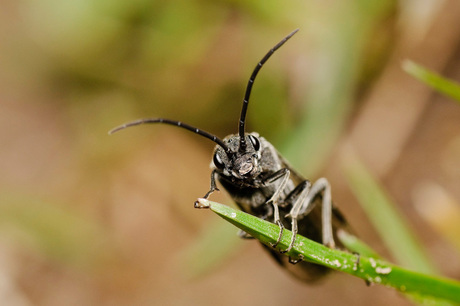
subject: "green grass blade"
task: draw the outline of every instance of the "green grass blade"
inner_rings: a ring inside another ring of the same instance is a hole
[[[303,256],[305,260],[356,276],[370,282],[392,287],[404,293],[415,293],[420,295],[438,298],[460,303],[460,283],[454,280],[426,275],[408,270],[388,263],[378,259],[361,256],[357,265],[357,255],[328,248],[320,244],[298,235],[296,241],[292,250],[285,254],[293,258],[299,258],[299,256]],[[279,232],[279,227],[274,224],[232,208],[218,203],[200,199],[201,208],[209,208],[218,215],[246,232],[266,245],[276,242]],[[279,244],[279,248],[286,249],[289,244],[293,233],[286,229]]]
[[[460,102],[460,85],[457,83],[441,76],[436,73],[429,70],[409,60],[403,61],[403,69],[409,74],[439,92],[445,95],[454,99],[458,102]]]

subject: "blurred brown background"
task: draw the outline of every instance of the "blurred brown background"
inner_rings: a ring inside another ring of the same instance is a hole
[[[404,73],[400,63],[408,58],[455,80],[460,80],[460,4],[454,0],[394,1],[172,1],[68,0],[22,1],[5,0],[0,3],[0,299],[4,305],[215,305],[407,305],[407,300],[394,291],[377,285],[368,287],[360,279],[337,273],[316,286],[299,283],[280,270],[255,241],[238,241],[235,229],[209,212],[193,209],[193,202],[208,190],[212,142],[171,126],[143,126],[108,137],[107,131],[120,123],[143,117],[164,117],[183,121],[222,136],[236,132],[244,89],[253,67],[270,48],[295,28],[301,30],[268,61],[256,80],[248,113],[248,131],[256,130],[274,144],[308,178],[328,177],[333,187],[333,198],[362,239],[391,260],[391,256],[349,190],[343,174],[342,155],[351,147],[394,199],[436,266],[445,276],[460,278],[458,221],[460,132],[460,107]],[[230,203],[224,192],[213,195],[214,200]]]

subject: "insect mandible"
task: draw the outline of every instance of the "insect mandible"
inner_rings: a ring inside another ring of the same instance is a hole
[[[299,279],[306,281],[313,281],[323,276],[330,270],[325,267],[304,261],[297,262],[281,254],[291,250],[295,242],[297,233],[331,248],[344,247],[337,238],[337,231],[347,227],[347,223],[341,214],[332,204],[330,183],[324,178],[320,178],[313,184],[298,174],[278,152],[273,145],[257,133],[246,133],[245,128],[246,117],[251,91],[258,72],[271,55],[299,30],[296,29],[271,48],[254,69],[249,79],[244,97],[238,129],[238,134],[233,134],[222,139],[210,133],[182,122],[163,118],[155,118],[141,119],[126,123],[111,130],[109,134],[119,131],[128,127],[150,123],[163,123],[186,129],[211,140],[217,144],[214,150],[213,155],[210,189],[203,198],[207,198],[217,189],[216,178],[227,191],[232,198],[243,211],[277,224],[280,228],[277,242],[270,247],[263,245],[278,263]],[[290,228],[293,233],[288,249],[282,250],[275,248],[281,239],[285,227]],[[195,207],[200,207],[196,201]],[[245,233],[239,233],[244,237]]]

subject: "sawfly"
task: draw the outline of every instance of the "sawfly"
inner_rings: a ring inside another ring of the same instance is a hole
[[[297,29],[284,38],[272,48],[268,52],[255,67],[248,81],[238,126],[238,133],[230,135],[222,139],[208,132],[179,121],[162,118],[154,118],[142,119],[126,123],[111,130],[110,134],[136,125],[158,123],[167,124],[182,128],[207,138],[216,143],[211,164],[212,171],[210,189],[203,198],[207,199],[217,188],[217,181],[223,186],[242,211],[274,223],[280,227],[278,241],[270,247],[263,245],[266,251],[270,253],[277,263],[301,280],[309,282],[319,279],[330,271],[328,268],[305,261],[295,261],[282,254],[291,250],[298,234],[320,243],[330,248],[344,248],[337,237],[337,231],[347,227],[347,223],[341,214],[332,204],[330,183],[323,177],[312,183],[293,169],[272,144],[255,132],[249,133],[245,132],[246,115],[252,88],[257,75],[264,64],[271,56],[279,48],[296,33]],[[289,228],[293,233],[289,247],[284,250],[277,249],[277,245],[281,239],[284,228]],[[199,208],[200,204],[196,202],[195,207]],[[240,236],[248,236],[243,232]]]

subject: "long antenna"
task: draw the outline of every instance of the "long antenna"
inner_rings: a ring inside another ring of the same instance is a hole
[[[277,44],[271,49],[269,51],[262,59],[257,65],[253,71],[248,83],[245,94],[239,124],[239,131],[240,141],[239,150],[240,152],[244,151],[246,147],[245,134],[245,120],[250,96],[253,84],[257,75],[259,71],[263,65],[277,49],[278,49],[300,29],[296,29],[284,38]]]
[[[144,124],[161,123],[168,124],[182,128],[193,132],[198,134],[211,140],[223,148],[227,154],[231,154],[231,152],[225,143],[221,139],[216,136],[198,128],[189,125],[178,121],[162,118],[148,118],[146,119],[141,119],[129,122],[119,126],[109,131],[109,135],[129,127]]]

